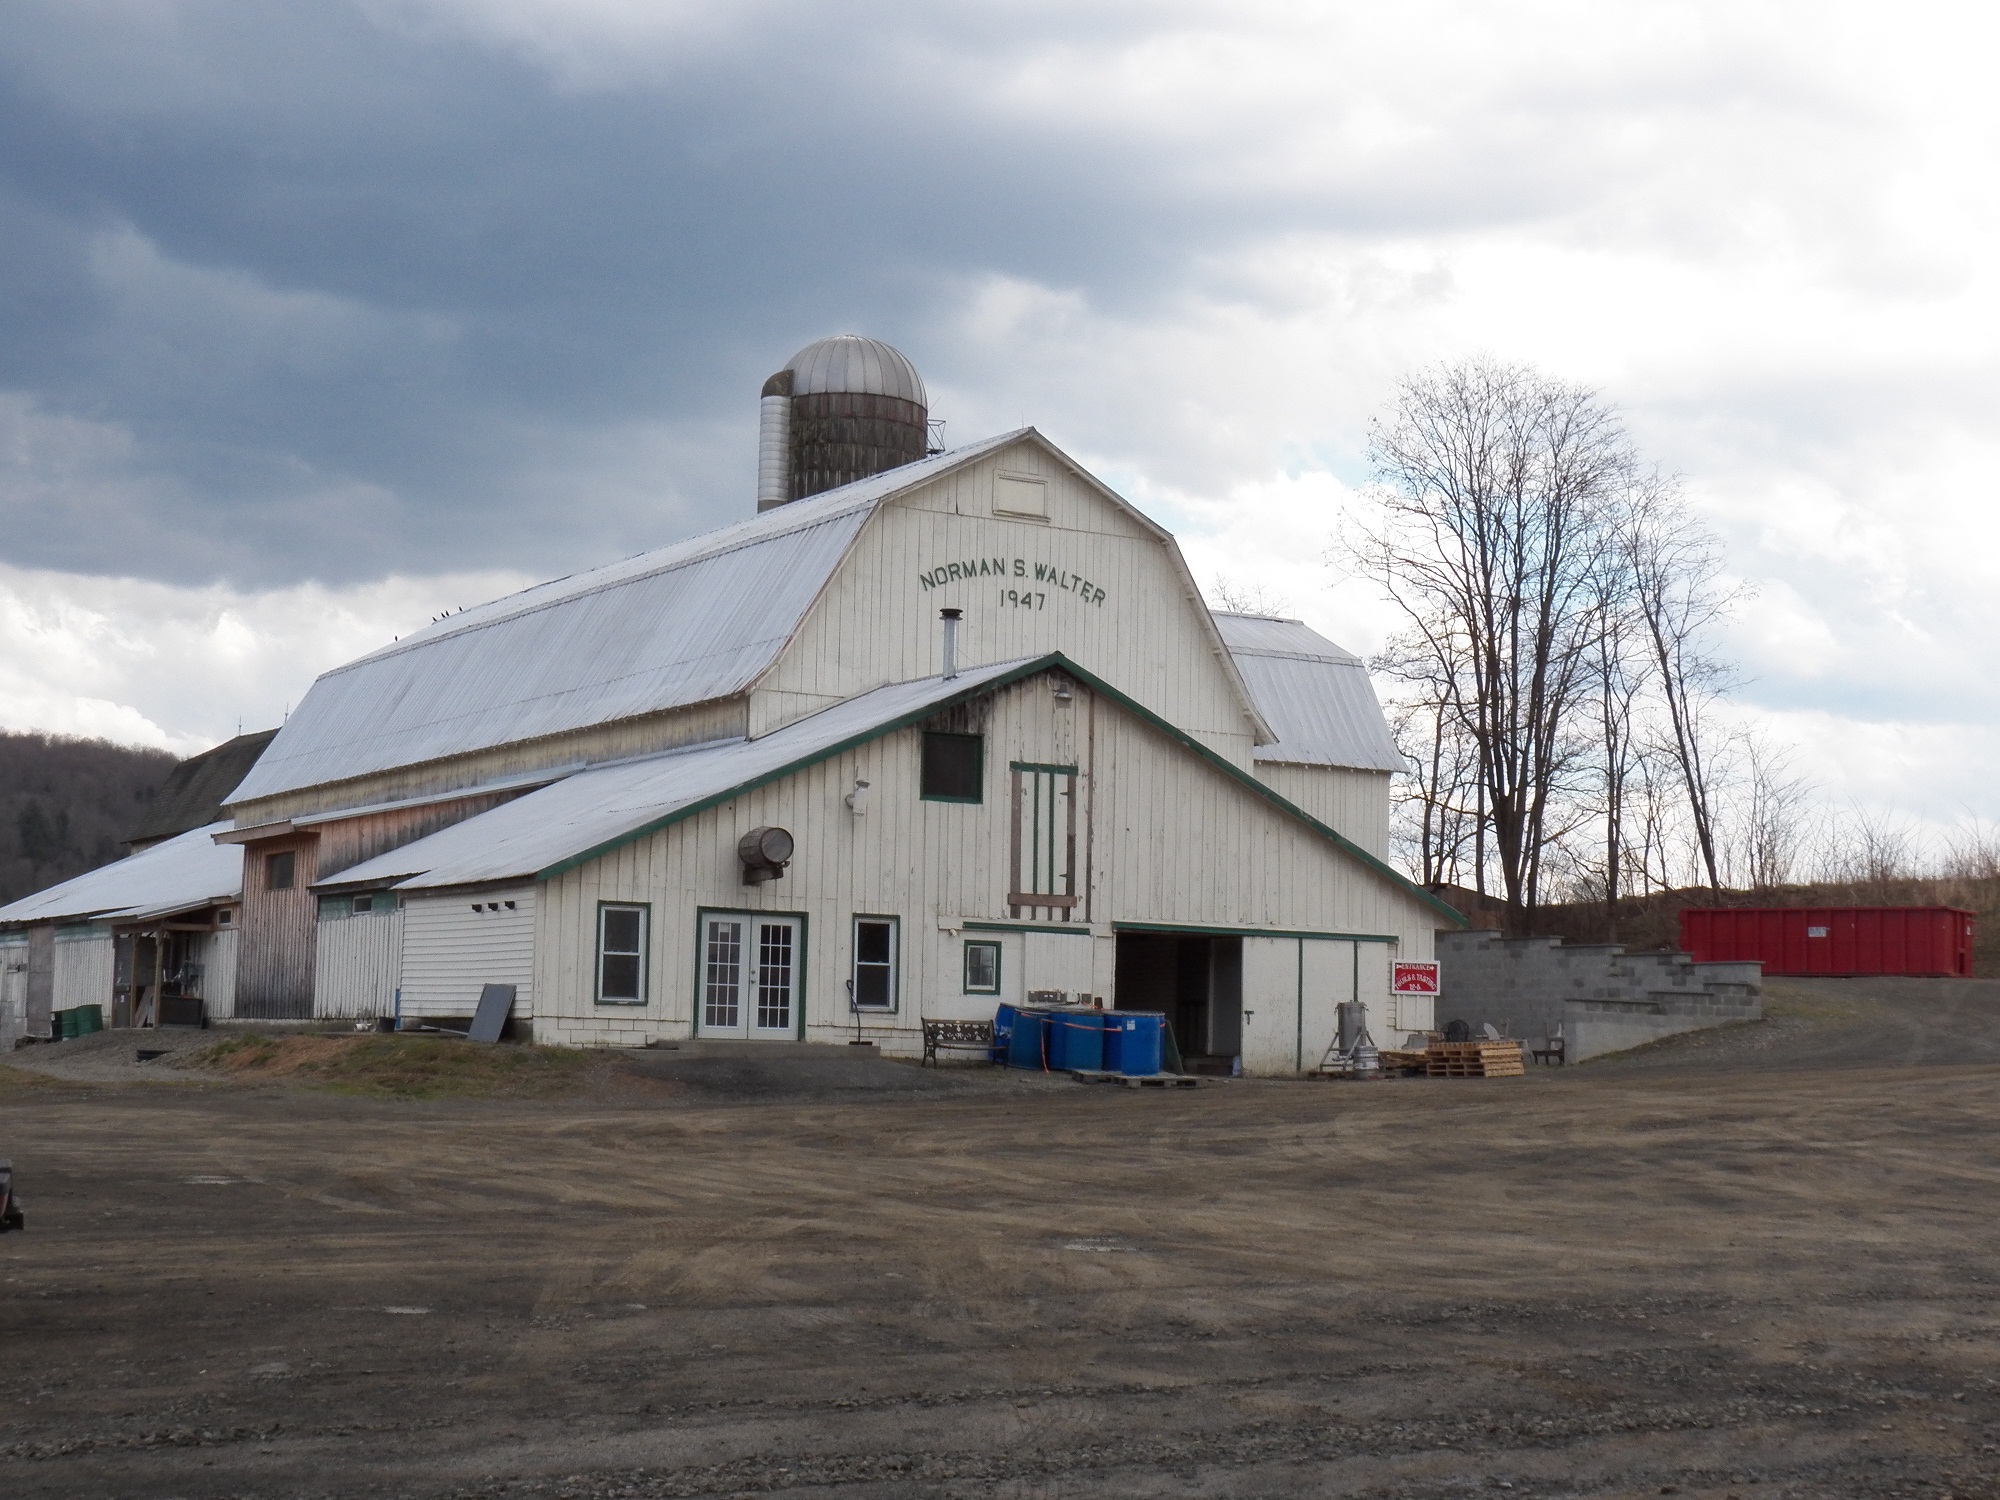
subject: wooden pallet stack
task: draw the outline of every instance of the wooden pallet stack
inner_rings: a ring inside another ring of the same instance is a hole
[[[1435,1078],[1490,1078],[1523,1076],[1525,1072],[1522,1045],[1518,1040],[1463,1042],[1431,1042],[1425,1054],[1427,1076]]]

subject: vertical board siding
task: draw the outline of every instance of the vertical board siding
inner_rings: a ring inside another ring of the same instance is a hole
[[[25,1019],[28,961],[28,942],[25,932],[0,933],[0,1055],[13,1051],[16,1042],[25,1032]]]
[[[207,1016],[213,1019],[233,1019],[239,932],[235,927],[218,929],[198,938],[194,944],[195,960],[204,966],[200,989]]]
[[[1207,624],[1206,606],[1189,592],[1170,548],[1034,443],[1024,441],[884,505],[868,523],[776,667],[751,695],[750,732],[758,735],[841,699],[880,685],[934,675],[940,670],[939,608],[960,607],[959,660],[965,666],[1021,659],[1059,650],[1229,759],[1248,768],[1253,741],[1250,722]],[[996,516],[991,503],[995,476],[1000,471],[1040,474],[1048,480],[1050,515],[1046,522]],[[1051,565],[1106,592],[1101,605],[1034,579],[1011,576],[1015,560]],[[957,561],[1002,559],[1009,573],[925,587],[919,576]],[[1043,594],[1042,608],[1020,608],[999,602],[1005,589]]]
[[[317,928],[314,1015],[319,1017],[340,1018],[388,1017],[395,1013],[395,993],[399,985],[404,923],[404,909],[397,908],[319,919]]]
[[[316,878],[317,836],[297,834],[245,844],[244,854],[241,932],[233,1015],[261,1019],[305,1019],[311,1017],[316,899],[310,888]],[[290,889],[274,891],[265,887],[266,856],[287,851],[295,854],[294,880]]]
[[[57,931],[53,954],[53,1008],[60,1010],[86,1005],[102,1006],[108,1023],[111,1015],[115,962],[114,940],[109,928],[91,927]]]
[[[1385,772],[1285,763],[1257,762],[1253,774],[1277,792],[1378,858],[1388,859],[1390,804],[1390,774]]]
[[[401,1012],[404,1017],[469,1017],[474,1013],[482,986],[491,982],[516,986],[514,1017],[525,1020],[535,1014],[535,940],[538,901],[534,886],[457,895],[409,896],[402,909]]]
[[[886,737],[615,850],[544,885],[535,950],[538,1040],[581,1044],[626,1043],[689,1035],[696,964],[695,909],[703,907],[806,916],[805,1009],[808,1039],[835,1041],[854,1033],[844,994],[856,911],[902,918],[901,1002],[896,1015],[866,1017],[862,1031],[896,1053],[918,1050],[923,1017],[991,1016],[994,998],[962,995],[962,949],[967,921],[1007,922],[1012,761],[1078,765],[1093,923],[1075,922],[1076,937],[1002,933],[1004,993],[1046,988],[1114,994],[1113,922],[1143,922],[1390,935],[1399,957],[1429,958],[1436,916],[1428,907],[1141,721],[1077,688],[1064,705],[1044,675],[995,694],[989,717],[983,804],[929,803],[918,798],[921,725]],[[605,900],[651,904],[648,1003],[642,1007],[596,1007],[592,1002],[596,909]],[[1245,959],[1244,1006],[1283,1034],[1260,1046],[1259,1070],[1291,1070],[1297,1043],[1298,939],[1284,938],[1282,962]],[[781,880],[743,887],[735,841],[752,827],[774,825],[793,832],[797,854]],[[1334,1001],[1349,998],[1353,944],[1325,943],[1327,979],[1313,1002],[1323,1051]],[[1388,943],[1361,943],[1361,998],[1386,996]],[[858,777],[873,786],[866,813],[857,817],[842,801]]]
[[[29,927],[24,1009],[25,1033],[31,1036],[49,1036],[54,1001],[55,947],[53,922],[41,922]]]

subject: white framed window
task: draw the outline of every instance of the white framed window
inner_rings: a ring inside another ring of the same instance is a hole
[[[853,920],[852,948],[853,968],[851,984],[852,1006],[855,1010],[894,1011],[897,1007],[899,956],[899,920],[894,916],[856,915]]]
[[[966,940],[964,947],[963,993],[974,995],[998,995],[1001,991],[1001,943],[995,940]]]
[[[646,1000],[647,945],[650,910],[644,903],[600,903],[598,927],[598,978],[596,1003],[604,1005],[643,1005]]]

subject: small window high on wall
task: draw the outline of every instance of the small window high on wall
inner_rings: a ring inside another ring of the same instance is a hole
[[[267,890],[291,890],[295,883],[295,851],[283,851],[265,856],[265,886]]]
[[[976,734],[927,731],[922,736],[921,794],[924,800],[979,803],[983,795],[983,737]]]

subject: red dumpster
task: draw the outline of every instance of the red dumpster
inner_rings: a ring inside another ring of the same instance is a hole
[[[1973,913],[1948,907],[1838,907],[1834,908],[1690,908],[1680,911],[1680,946],[1698,961],[1761,960],[1766,975],[1815,976],[1893,975],[1971,977]]]

